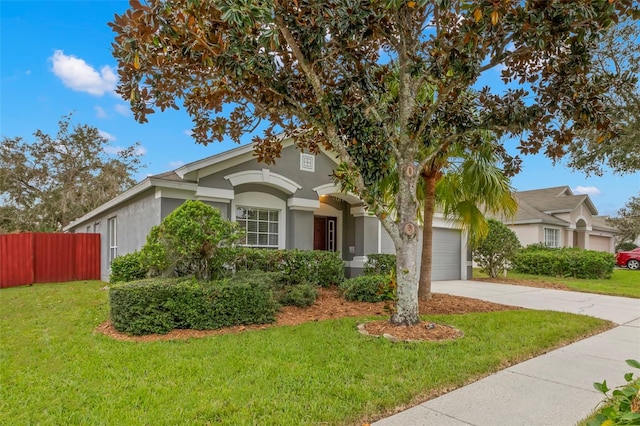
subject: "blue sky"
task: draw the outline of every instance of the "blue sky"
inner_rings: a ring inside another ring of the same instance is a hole
[[[71,1],[12,1],[0,0],[0,134],[4,137],[21,136],[32,141],[32,134],[38,129],[55,135],[58,120],[64,115],[74,112],[74,122],[95,126],[109,139],[112,151],[139,141],[146,166],[137,178],[170,170],[192,161],[224,151],[235,146],[231,141],[203,146],[195,143],[188,133],[192,123],[184,110],[160,112],[149,116],[149,123],[138,124],[133,118],[126,103],[113,92],[117,82],[116,62],[111,53],[112,32],[106,23],[128,8],[128,1],[79,0]],[[548,159],[540,155],[524,157],[524,171],[511,181],[518,191],[555,186],[568,185],[577,193],[588,193],[601,214],[614,214],[632,196],[637,196],[640,189],[640,173],[620,176],[608,173],[601,177],[586,177],[582,172],[575,172],[560,165],[554,167]],[[511,152],[516,143],[507,143]],[[251,137],[247,136],[244,141],[249,142]]]

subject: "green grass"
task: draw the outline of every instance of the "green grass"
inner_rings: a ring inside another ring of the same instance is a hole
[[[571,290],[584,292],[636,298],[640,298],[640,272],[616,268],[613,272],[611,279],[583,279],[556,277],[526,274],[509,271],[507,279],[532,281],[536,282],[562,284]],[[475,267],[472,274],[476,278],[488,278],[488,275]]]
[[[363,336],[356,332],[356,325],[361,319],[349,318],[181,341],[131,342],[116,341],[92,331],[107,317],[107,292],[100,290],[104,282],[76,282],[6,289],[0,290],[0,424],[83,425],[192,425],[217,424],[242,425],[354,424],[384,416],[400,405],[415,403],[439,390],[458,386],[578,338],[610,327],[610,323],[590,317],[554,312],[525,310],[429,317],[434,321],[455,326],[466,334],[462,339],[447,342],[394,344],[385,339]]]

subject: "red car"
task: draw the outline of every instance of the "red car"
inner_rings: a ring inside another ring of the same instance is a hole
[[[631,270],[640,270],[640,247],[629,251],[618,252],[616,255],[616,261],[617,265],[621,266],[626,267]]]

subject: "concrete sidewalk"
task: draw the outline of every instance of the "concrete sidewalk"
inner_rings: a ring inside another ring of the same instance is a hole
[[[574,425],[588,415],[602,399],[602,395],[593,388],[592,382],[606,380],[610,388],[624,383],[623,374],[633,371],[636,377],[640,375],[640,371],[626,365],[625,360],[631,358],[640,360],[640,300],[620,297],[471,281],[433,282],[432,290],[437,293],[445,293],[534,309],[544,309],[588,315],[613,321],[621,326],[511,367],[464,387],[375,423],[379,426],[404,426],[423,425],[446,426],[476,425],[499,426],[530,425],[569,426]]]

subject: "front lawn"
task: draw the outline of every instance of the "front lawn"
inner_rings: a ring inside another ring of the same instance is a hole
[[[507,278],[500,277],[496,282],[500,282],[526,285],[529,282],[542,284],[547,283],[563,287],[569,290],[610,295],[636,298],[640,298],[640,271],[616,268],[613,272],[611,279],[585,279],[567,278],[525,274],[509,271]],[[473,278],[488,279],[488,275],[477,268],[473,268]]]
[[[386,339],[362,336],[356,332],[356,324],[364,319],[349,318],[181,341],[121,342],[93,331],[107,316],[107,294],[101,282],[76,282],[5,289],[0,290],[0,424],[151,425],[193,425],[216,424],[244,425],[357,424],[389,414],[398,406],[416,403],[445,389],[461,386],[478,378],[576,339],[610,327],[610,323],[594,318],[556,312],[520,310],[430,317],[435,322],[456,326],[466,334],[462,339],[438,343],[393,344]]]

